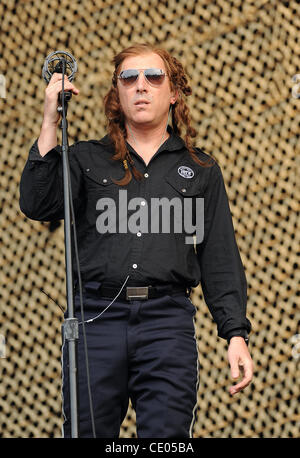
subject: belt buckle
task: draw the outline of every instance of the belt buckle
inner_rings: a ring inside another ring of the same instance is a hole
[[[127,287],[126,290],[126,300],[137,300],[148,299],[149,289],[149,287]]]

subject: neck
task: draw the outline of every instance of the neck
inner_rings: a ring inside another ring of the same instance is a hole
[[[127,140],[133,147],[137,147],[139,145],[157,145],[162,142],[166,140],[169,136],[166,128],[167,126],[167,122],[156,126],[143,126],[135,125],[127,121],[126,126],[127,136]]]

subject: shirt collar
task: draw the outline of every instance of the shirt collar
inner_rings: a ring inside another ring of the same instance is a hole
[[[172,127],[168,125],[167,130],[170,135],[168,139],[161,145],[158,151],[160,152],[165,150],[170,151],[174,151],[179,150],[185,147],[185,145],[184,141],[179,135],[175,134],[173,129]],[[108,134],[101,139],[101,140],[96,142],[106,147],[109,151],[114,152],[115,152],[113,143],[112,142]],[[129,143],[125,142],[130,152],[136,154],[136,153]]]
[[[170,151],[174,151],[182,149],[185,145],[184,141],[179,135],[175,134],[173,129],[172,127],[168,125],[167,130],[170,136],[169,137],[161,146],[159,149],[159,151],[165,150]]]

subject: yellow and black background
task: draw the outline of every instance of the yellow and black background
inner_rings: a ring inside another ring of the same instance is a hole
[[[42,290],[62,306],[66,307],[63,225],[35,222],[26,218],[19,210],[19,181],[31,144],[38,137],[42,119],[45,83],[41,74],[45,58],[51,51],[64,50],[74,55],[78,63],[76,82],[81,94],[69,103],[69,142],[102,137],[105,133],[103,98],[111,84],[112,57],[122,49],[136,42],[150,42],[164,47],[182,62],[188,74],[193,91],[189,101],[193,123],[198,132],[196,144],[217,159],[222,168],[230,203],[237,240],[248,281],[248,316],[254,326],[249,346],[255,365],[254,382],[241,393],[232,398],[227,391],[231,381],[226,352],[228,344],[217,337],[216,327],[205,304],[200,286],[194,290],[192,298],[196,308],[196,332],[200,357],[200,380],[194,437],[242,438],[299,438],[299,362],[300,358],[299,301],[299,148],[300,100],[291,90],[297,91],[297,76],[300,72],[299,52],[300,8],[298,1],[260,0],[147,0],[82,0],[26,0],[20,1],[2,0],[0,6],[0,74],[5,75],[6,93],[0,100],[1,203],[0,262],[0,331],[3,346],[0,361],[0,438],[37,438],[60,437],[62,424],[60,391],[61,385],[60,363],[62,311]],[[130,406],[121,430],[121,438],[135,437],[135,415]]]

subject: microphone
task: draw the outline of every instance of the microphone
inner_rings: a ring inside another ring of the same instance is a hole
[[[63,73],[63,66],[65,63],[65,73],[71,83],[74,78],[77,71],[77,63],[74,57],[69,53],[65,51],[56,51],[49,54],[45,60],[42,71],[42,75],[47,84],[48,84],[54,72],[55,73]]]
[[[74,57],[69,53],[65,51],[54,51],[47,56],[44,62],[42,71],[42,75],[47,84],[48,84],[51,78],[54,73],[65,73],[67,76],[69,81],[72,82],[74,78],[77,71],[77,63]],[[66,90],[64,100],[65,102],[69,102],[72,96],[72,92]],[[60,92],[58,99],[59,103],[62,104],[62,95]],[[59,106],[57,111],[61,112],[63,107]]]

